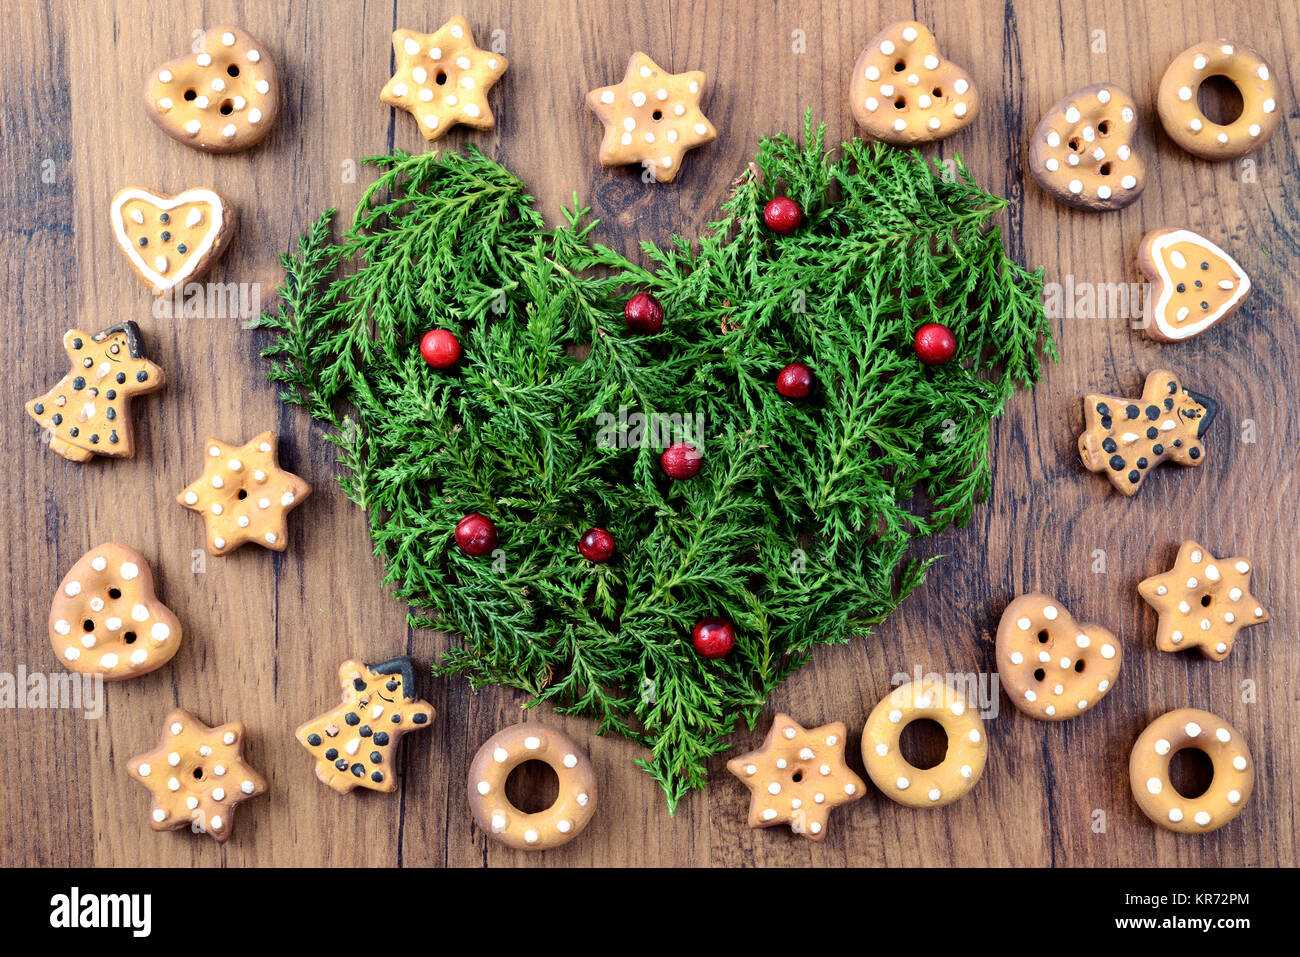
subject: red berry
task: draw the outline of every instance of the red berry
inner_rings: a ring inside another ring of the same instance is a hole
[[[478,513],[469,513],[458,522],[455,531],[455,542],[465,554],[475,557],[480,557],[490,554],[497,545],[497,531],[493,521]]]
[[[432,367],[440,369],[450,367],[460,358],[461,352],[459,341],[455,335],[449,331],[441,329],[433,329],[424,334],[420,343],[420,352],[425,361]]]
[[[704,455],[692,445],[684,442],[679,442],[671,445],[660,455],[661,467],[668,476],[676,480],[685,480],[694,477],[701,469]]]
[[[735,632],[731,623],[721,617],[706,617],[696,623],[692,631],[692,644],[696,651],[705,658],[714,659],[723,658],[731,652],[735,643]]]
[[[956,340],[951,331],[943,325],[936,323],[928,323],[921,326],[915,333],[914,346],[917,357],[928,366],[941,365],[952,359],[956,351]]]
[[[612,534],[603,528],[595,527],[586,531],[579,540],[578,549],[581,555],[588,560],[597,563],[603,563],[614,555],[616,548],[615,540]]]
[[[664,313],[661,303],[653,296],[646,293],[638,293],[627,300],[624,310],[625,324],[629,331],[651,335],[662,332]]]
[[[764,210],[764,222],[769,229],[779,234],[786,235],[792,233],[802,225],[803,219],[803,214],[797,203],[787,197],[775,197],[766,204]]]
[[[805,365],[801,363],[791,363],[781,370],[777,378],[777,390],[782,396],[792,399],[802,399],[808,396],[812,388],[813,378],[811,370]]]

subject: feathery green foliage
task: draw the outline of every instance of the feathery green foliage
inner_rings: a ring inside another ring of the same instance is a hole
[[[801,145],[786,136],[769,137],[698,246],[678,237],[665,247],[642,243],[649,270],[592,241],[595,222],[575,203],[562,227],[548,231],[520,180],[471,147],[465,154],[391,155],[369,160],[380,172],[340,244],[329,237],[333,210],[323,214],[288,257],[280,305],[258,322],[277,337],[266,353],[285,400],[305,407],[339,449],[343,488],[364,510],[395,595],[415,608],[411,623],[460,636],[434,671],[517,687],[646,746],[641,764],[663,787],[671,810],[688,789],[703,786],[707,759],[723,751],[739,716],[753,724],[767,695],[819,645],[866,634],[923,580],[926,563],[907,558],[911,540],[966,521],[989,487],[988,428],[1014,390],[1037,381],[1041,349],[1053,350],[1041,303],[1042,275],[1009,261],[992,218],[1007,204],[974,185],[962,164],[946,178],[918,154],[854,140],[833,156],[809,118]],[[692,624],[707,615],[723,615],[737,626],[737,648],[722,662],[700,659],[689,644]],[[500,552],[472,559],[453,546],[452,531],[463,514],[478,511],[500,528]],[[948,325],[960,344],[953,362],[928,369],[913,355],[913,331],[927,320]],[[625,331],[621,304],[635,290],[653,292],[667,310],[664,333],[648,338]],[[662,444],[686,437],[702,448],[705,466],[695,479],[673,483],[657,466]],[[433,326],[456,331],[465,354],[451,371],[432,370],[419,357],[418,339]],[[775,236],[762,225],[762,206],[779,190],[799,202],[807,224],[790,237]],[[794,359],[810,365],[819,384],[809,401],[793,403],[775,393],[775,373]],[[580,558],[576,539],[593,524],[615,534],[619,554],[602,566]],[[703,435],[673,433],[649,443],[636,415],[682,425],[703,422]]]

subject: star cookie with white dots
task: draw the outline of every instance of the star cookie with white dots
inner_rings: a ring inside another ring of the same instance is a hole
[[[154,831],[173,830],[189,825],[195,833],[208,833],[219,842],[225,842],[231,834],[234,809],[239,803],[266,792],[268,782],[243,759],[244,726],[238,721],[211,728],[185,710],[177,708],[167,715],[158,748],[129,759],[128,768],[131,777],[150,791],[153,797],[150,813],[150,826]]]
[[[382,102],[407,110],[416,118],[421,132],[429,142],[435,140],[460,123],[481,130],[493,129],[494,118],[487,102],[487,91],[501,78],[509,64],[505,56],[476,47],[468,21],[457,15],[432,34],[422,34],[406,29],[394,30],[395,72],[380,94]]]
[[[312,487],[299,477],[279,467],[277,457],[277,435],[268,430],[242,446],[233,446],[210,437],[205,440],[205,469],[203,475],[184,489],[177,497],[179,504],[203,515],[206,525],[208,551],[214,555],[224,555],[251,541],[277,552],[288,547],[286,515],[312,493]]]
[[[617,84],[593,90],[587,94],[587,103],[606,127],[598,158],[604,167],[637,163],[650,170],[659,182],[670,182],[677,176],[685,151],[716,139],[716,131],[702,112],[699,103],[707,76],[699,70],[674,75],[663,70],[644,52],[633,53],[623,80]]]
[[[727,768],[751,790],[749,825],[754,828],[788,824],[793,832],[816,842],[825,839],[828,811],[837,806],[858,800],[864,795],[865,783],[846,765],[844,757],[846,729],[841,721],[806,730],[787,715],[778,713],[761,748],[728,761]]]
[[[1161,651],[1174,652],[1196,648],[1215,661],[1223,661],[1231,651],[1237,632],[1242,628],[1269,621],[1269,614],[1250,591],[1251,563],[1243,557],[1218,558],[1194,541],[1183,542],[1173,567],[1169,571],[1143,580],[1138,587],[1140,595],[1158,612],[1157,646]]]

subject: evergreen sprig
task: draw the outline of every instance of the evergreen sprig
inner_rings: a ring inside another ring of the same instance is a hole
[[[948,172],[913,153],[853,140],[834,155],[809,117],[801,145],[783,134],[767,139],[700,242],[642,243],[648,269],[591,240],[596,223],[576,202],[559,228],[547,229],[520,180],[472,147],[463,154],[390,155],[369,160],[380,172],[340,243],[329,238],[333,209],[320,217],[284,262],[280,304],[257,323],[276,337],[265,353],[285,401],[304,406],[340,450],[342,488],[364,509],[395,595],[414,607],[411,623],[460,636],[434,671],[515,687],[644,744],[649,754],[638,763],[663,787],[671,811],[686,790],[704,785],[706,761],[723,750],[739,716],[752,725],[769,693],[818,646],[866,634],[922,581],[928,562],[908,558],[910,542],[966,520],[989,486],[988,428],[1015,390],[1037,381],[1041,351],[1054,353],[1041,303],[1042,276],[1008,259],[993,219],[1007,203],[977,187],[960,161]],[[702,416],[703,435],[662,435],[696,440],[706,458],[696,479],[672,483],[658,468],[659,447],[636,430],[635,415]],[[500,553],[471,559],[452,546],[452,530],[463,514],[487,514],[500,529]],[[737,626],[738,646],[725,661],[705,661],[690,646],[693,623],[720,614]],[[634,289],[652,292],[666,309],[665,331],[652,337],[630,335],[622,325],[621,304]],[[913,331],[927,320],[946,324],[960,344],[953,362],[929,369],[912,354]],[[435,325],[457,332],[465,353],[455,370],[434,371],[418,355],[419,337]],[[779,191],[799,202],[807,224],[792,236],[777,237],[762,226],[762,205]],[[819,388],[806,403],[786,402],[773,389],[777,370],[795,359],[813,368]],[[577,555],[576,540],[592,524],[612,530],[620,551],[608,565],[593,565]]]

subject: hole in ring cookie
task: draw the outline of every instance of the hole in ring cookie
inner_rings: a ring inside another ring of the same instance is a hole
[[[926,770],[939,766],[946,759],[948,748],[948,734],[939,723],[930,718],[920,718],[908,723],[902,730],[899,737],[899,749],[905,761],[918,770]]]
[[[1049,633],[1045,630],[1040,630],[1037,634],[1037,639],[1039,642],[1044,644],[1048,642],[1049,638]]]
[[[1235,123],[1241,116],[1244,110],[1244,99],[1238,86],[1229,78],[1221,74],[1205,77],[1197,89],[1197,102],[1201,113],[1210,123],[1225,126]]]
[[[1214,779],[1214,768],[1212,759],[1201,749],[1194,747],[1184,747],[1170,757],[1169,772],[1170,783],[1181,796],[1190,800],[1200,797],[1208,791]]]
[[[906,100],[904,97],[900,96],[894,100],[894,105],[896,109],[901,110],[906,107]]]
[[[1046,675],[1045,670],[1041,668],[1034,670],[1033,675],[1035,680],[1040,682],[1044,680]]]
[[[1077,673],[1081,673],[1085,670],[1086,664],[1085,660],[1083,658],[1079,658],[1076,662],[1074,666],[1074,671]]]
[[[534,814],[549,810],[559,798],[559,779],[554,769],[548,763],[538,760],[530,760],[521,763],[510,772],[505,783],[506,798],[517,810],[525,814]]]

